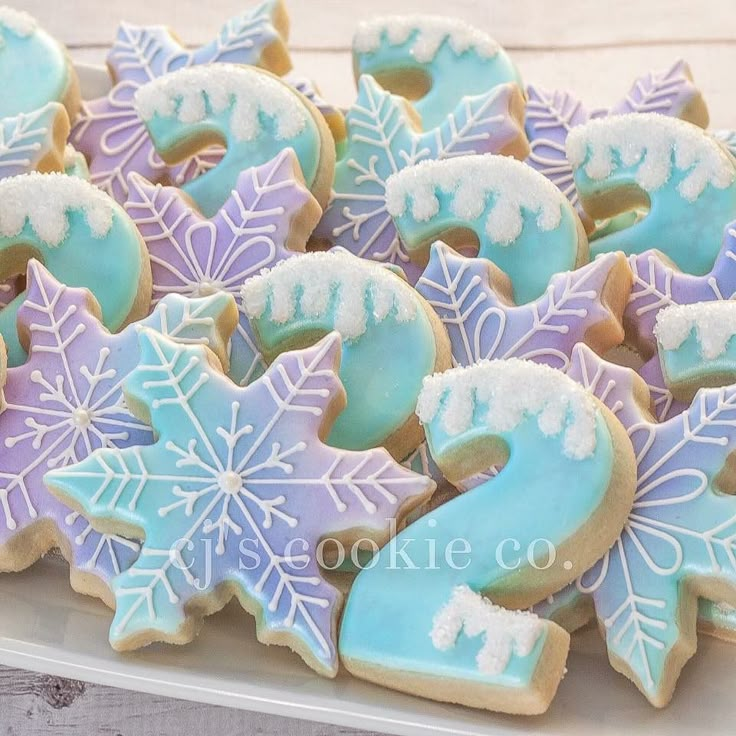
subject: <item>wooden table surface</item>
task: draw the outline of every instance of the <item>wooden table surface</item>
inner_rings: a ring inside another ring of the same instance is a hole
[[[734,34],[734,0],[503,0],[377,0],[365,4],[352,0],[287,0],[292,19],[291,46],[295,69],[317,80],[325,97],[343,106],[350,104],[354,91],[350,60],[350,41],[356,20],[378,14],[431,12],[457,15],[490,32],[513,55],[526,81],[549,87],[566,87],[576,91],[590,107],[606,105],[623,95],[634,77],[648,70],[664,68],[680,57],[687,59],[711,111],[712,127],[736,127],[736,107],[731,100],[736,64],[736,38]],[[358,731],[165,699],[12,670],[0,668],[0,736],[62,736],[69,734],[112,736],[188,736],[192,734],[287,736],[334,736]],[[171,27],[184,42],[194,45],[208,41],[225,19],[246,7],[250,0],[126,0],[122,3],[105,0],[3,0],[35,15],[47,30],[66,43],[76,61],[102,64],[120,19],[136,23],[162,23]]]

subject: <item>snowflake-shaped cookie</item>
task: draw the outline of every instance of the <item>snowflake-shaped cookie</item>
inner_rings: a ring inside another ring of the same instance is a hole
[[[196,211],[178,189],[151,184],[139,176],[131,175],[129,198],[125,206],[144,238],[151,257],[154,303],[169,293],[199,296],[224,291],[239,296],[244,281],[298,251],[304,251],[307,237],[320,217],[319,207],[302,180],[298,162],[292,149],[285,149],[267,164],[243,171],[230,197],[218,214],[208,220]],[[229,375],[237,382],[245,385],[261,374],[266,366],[256,344],[249,320],[241,308],[240,321],[231,343]]]
[[[123,400],[121,382],[138,361],[137,332],[143,325],[161,330],[178,339],[197,342],[206,341],[222,355],[229,330],[234,327],[235,309],[232,299],[225,295],[192,301],[174,295],[160,304],[149,318],[114,335],[109,333],[99,320],[99,309],[87,290],[69,288],[59,283],[36,261],[29,262],[27,298],[19,311],[19,330],[29,341],[29,358],[25,364],[8,370],[4,386],[4,407],[0,412],[0,570],[18,570],[29,566],[51,547],[58,545],[71,564],[72,584],[83,592],[93,593],[110,602],[109,580],[130,564],[138,553],[138,545],[120,537],[94,533],[86,520],[59,502],[47,490],[42,479],[47,471],[81,461],[97,448],[149,444],[153,441],[152,429],[131,416]]]
[[[531,147],[527,163],[551,180],[580,211],[572,167],[567,160],[565,142],[571,129],[586,122],[591,118],[635,112],[640,113],[652,112],[686,119],[705,127],[708,122],[707,111],[697,88],[693,83],[689,66],[682,60],[678,60],[668,69],[658,72],[650,72],[636,79],[626,96],[607,110],[600,110],[590,113],[574,95],[565,91],[547,91],[530,84],[527,89],[528,101],[526,120],[526,131]]]
[[[134,106],[134,94],[143,84],[167,73],[188,66],[222,62],[259,65],[278,74],[288,72],[290,65],[280,30],[283,26],[283,8],[279,0],[269,0],[227,21],[214,41],[194,51],[186,50],[163,26],[141,27],[125,24],[120,25],[117,39],[108,57],[108,63],[115,78],[115,84],[107,96],[83,103],[82,109],[72,130],[70,142],[87,157],[90,165],[91,181],[123,204],[128,194],[127,175],[135,171],[152,182],[167,179],[178,185],[195,178],[216,165],[222,155],[216,149],[194,157],[175,167],[167,167],[155,151],[145,126]]]
[[[671,305],[731,299],[736,298],[736,223],[730,223],[725,229],[723,244],[710,273],[703,276],[696,276],[682,272],[657,251],[651,251],[628,257],[634,278],[632,290],[624,315],[624,321],[628,335],[648,360],[638,371],[649,387],[653,400],[656,417],[661,421],[671,418],[685,409],[687,405],[675,400],[665,383],[656,349],[654,327],[657,316],[661,310]]]
[[[426,159],[439,159],[474,153],[511,153],[524,156],[527,150],[526,140],[519,122],[521,114],[519,91],[514,84],[503,84],[482,95],[464,98],[441,126],[422,132],[418,131],[408,102],[383,90],[372,77],[365,75],[359,79],[357,99],[347,114],[347,138],[341,158],[337,161],[331,201],[315,234],[362,257],[398,264],[404,269],[411,283],[415,283],[422,269],[411,263],[387,209],[385,192],[387,179],[400,170]]]
[[[115,580],[116,613],[109,637],[114,647],[122,650],[157,640],[183,642],[191,640],[201,616],[219,609],[232,596],[237,596],[246,609],[259,615],[258,638],[267,643],[287,643],[320,673],[333,677],[337,669],[335,635],[342,596],[321,576],[315,546],[330,534],[344,541],[360,535],[386,539],[390,517],[400,516],[428,496],[435,484],[401,467],[382,449],[353,452],[329,448],[318,439],[328,433],[330,417],[344,404],[344,392],[337,376],[340,351],[340,336],[333,332],[310,349],[281,354],[262,377],[246,388],[238,387],[211,365],[205,348],[180,345],[150,330],[141,331],[141,361],[124,386],[128,403],[138,414],[150,420],[159,439],[154,446],[99,451],[75,467],[50,473],[48,480],[59,495],[97,520],[146,537],[137,563]],[[197,598],[197,611],[187,605]]]
[[[590,595],[605,634],[612,665],[632,679],[653,705],[663,706],[670,700],[680,669],[694,652],[697,596],[724,598],[732,606],[736,601],[736,499],[732,497],[733,473],[728,461],[736,440],[736,390],[734,386],[701,390],[685,413],[657,425],[647,411],[648,393],[643,383],[632,370],[608,363],[582,345],[576,347],[568,374],[587,387],[610,408],[626,428],[636,453],[638,476],[634,505],[620,537],[605,557],[576,582],[578,592]]]
[[[554,275],[545,293],[535,301],[517,307],[508,297],[510,288],[502,273],[485,259],[464,257],[445,244],[437,241],[432,247],[429,264],[417,284],[417,290],[426,298],[448,330],[455,365],[468,366],[484,359],[524,358],[565,370],[572,350],[577,342],[590,342],[598,352],[604,352],[623,340],[621,318],[630,283],[630,273],[622,254],[608,254],[576,270]]]
[[[0,119],[0,179],[40,170],[45,172],[63,170],[64,148],[69,129],[68,115],[62,104],[51,102],[46,105],[30,113]]]

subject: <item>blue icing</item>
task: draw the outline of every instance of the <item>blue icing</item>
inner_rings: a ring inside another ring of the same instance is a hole
[[[430,87],[425,95],[411,102],[421,117],[423,129],[427,130],[443,123],[447,115],[452,112],[463,97],[482,94],[503,83],[514,82],[522,86],[520,74],[508,55],[500,47],[495,55],[489,57],[481,54],[472,46],[460,54],[456,53],[446,38],[429,62],[418,61],[412,49],[420,31],[414,30],[403,44],[394,45],[388,40],[385,32],[381,34],[380,45],[376,50],[365,52],[354,51],[354,64],[356,75],[369,74],[377,77],[391,91],[392,85],[383,75],[390,74],[400,76],[402,71],[413,70],[423,73],[428,77]]]
[[[421,305],[417,303],[415,317],[407,321],[398,321],[394,313],[379,322],[374,318],[372,306],[367,303],[367,330],[357,338],[344,340],[339,375],[347,395],[347,407],[337,418],[327,439],[329,445],[343,449],[360,450],[378,446],[393,432],[413,416],[423,378],[433,372],[436,356],[433,329]],[[250,320],[264,353],[271,355],[326,334],[336,328],[335,299],[333,295],[330,307],[325,314],[318,317],[304,316],[297,296],[295,314],[285,324],[272,321],[270,305],[261,316]]]
[[[612,441],[604,419],[598,414],[596,425],[596,448],[592,456],[579,461],[563,457],[560,437],[543,436],[535,416],[526,417],[514,430],[496,435],[506,442],[510,454],[508,463],[498,476],[456,498],[413,523],[379,552],[375,566],[362,571],[355,580],[344,613],[340,639],[341,657],[409,673],[437,675],[507,687],[528,687],[538,666],[549,625],[545,623],[542,635],[529,657],[513,655],[501,676],[480,673],[475,659],[482,641],[461,635],[455,647],[447,651],[436,650],[430,638],[434,617],[448,600],[454,587],[463,584],[494,599],[494,590],[501,594],[521,590],[517,571],[503,569],[496,558],[498,543],[507,538],[518,539],[522,553],[508,552],[507,566],[523,556],[533,540],[541,538],[557,543],[574,534],[600,505],[608,488],[614,461]],[[443,431],[437,418],[425,427],[434,457],[489,434],[477,409],[473,428],[452,438]],[[455,557],[455,570],[445,559],[445,552],[456,539],[468,540],[470,553]],[[402,559],[395,551],[404,549],[417,569],[402,569]],[[533,598],[534,590],[523,592]]]
[[[649,193],[650,211],[644,218],[629,227],[596,238],[591,244],[591,256],[620,250],[628,254],[638,254],[655,247],[666,255],[684,272],[703,276],[711,270],[721,247],[724,227],[736,217],[736,182],[721,190],[708,183],[703,192],[692,202],[683,198],[677,188],[688,175],[688,171],[682,171],[674,168],[666,184]],[[610,192],[623,186],[634,185],[638,166],[622,166],[619,158],[618,167],[604,180],[593,180],[585,172],[583,165],[575,171],[575,183],[582,200]]]
[[[0,259],[3,253],[22,249],[29,252],[29,257],[38,258],[56,279],[70,287],[85,287],[93,293],[100,305],[103,323],[113,332],[124,324],[138,296],[143,271],[141,246],[138,233],[131,220],[114,211],[111,227],[105,236],[97,237],[90,230],[83,211],[69,209],[66,213],[68,224],[68,237],[59,246],[50,246],[41,240],[27,221],[20,233],[14,237],[0,237]],[[26,354],[20,343],[16,327],[17,312],[26,297],[24,291],[0,311],[0,334],[5,340],[10,367],[25,363]]]
[[[21,37],[3,25],[0,19],[0,93],[0,118],[31,112],[51,101],[63,101],[71,83],[69,65],[61,46],[45,32],[37,28],[30,36]]]
[[[164,157],[179,160],[181,150],[203,136],[226,143],[227,151],[217,166],[195,179],[184,184],[182,188],[196,203],[202,213],[207,217],[213,217],[229,197],[243,169],[267,163],[286,147],[294,148],[307,186],[310,189],[317,175],[320,158],[321,138],[319,130],[311,115],[305,110],[306,122],[301,132],[293,137],[282,139],[276,133],[277,121],[272,117],[259,112],[260,132],[253,140],[239,140],[230,131],[231,106],[217,115],[209,110],[204,120],[197,123],[181,123],[176,116],[166,117],[156,114],[145,123],[157,151]],[[300,104],[295,95],[295,105]]]
[[[556,273],[573,269],[576,265],[578,232],[576,217],[570,208],[561,205],[561,222],[555,229],[544,231],[537,225],[537,214],[522,207],[523,225],[521,233],[511,244],[505,245],[494,240],[486,231],[486,219],[496,200],[496,194],[488,193],[486,207],[478,218],[465,220],[452,213],[451,205],[454,193],[444,193],[435,188],[435,195],[439,202],[439,212],[426,222],[416,222],[411,213],[411,208],[407,207],[405,214],[393,218],[398,230],[410,251],[422,246],[457,228],[468,229],[476,235],[479,247],[478,256],[491,261],[504,271],[512,282],[514,301],[519,305],[535,300],[544,293],[552,276]]]

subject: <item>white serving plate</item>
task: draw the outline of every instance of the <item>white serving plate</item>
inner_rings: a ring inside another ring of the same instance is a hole
[[[49,557],[24,573],[0,576],[0,664],[160,695],[407,736],[446,734],[505,736],[519,733],[582,736],[644,736],[689,736],[694,733],[733,734],[736,684],[736,647],[701,635],[699,652],[685,669],[671,707],[657,711],[648,704],[631,683],[608,666],[605,649],[597,632],[592,627],[574,637],[567,675],[547,715],[531,718],[517,718],[429,702],[361,682],[344,673],[332,681],[317,676],[285,647],[266,648],[256,641],[254,621],[234,604],[207,620],[196,642],[186,647],[157,645],[124,656],[113,651],[106,640],[112,613],[100,602],[74,593],[69,586],[67,566],[58,558]],[[103,94],[107,86],[107,75],[102,68],[79,67],[85,98]]]

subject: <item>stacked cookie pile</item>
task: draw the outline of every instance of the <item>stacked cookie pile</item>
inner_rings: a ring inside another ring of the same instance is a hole
[[[728,133],[709,133],[707,108],[684,62],[637,79],[623,101],[590,114],[571,94],[525,87],[511,58],[489,35],[452,18],[384,17],[360,24],[353,42],[357,98],[346,114],[324,101],[311,81],[293,74],[287,48],[288,18],[280,0],[268,0],[228,21],[211,44],[189,51],[165,27],[122,24],[108,57],[112,88],[104,98],[83,101],[68,53],[24,12],[0,8],[0,355],[0,570],[22,571],[54,547],[69,561],[72,587],[114,607],[109,643],[120,652],[157,642],[188,643],[204,619],[234,597],[257,618],[259,641],[289,646],[322,676],[335,677],[340,664],[358,677],[429,698],[524,715],[546,711],[564,674],[571,632],[597,618],[613,667],[630,678],[655,707],[669,703],[679,672],[696,648],[696,628],[730,639],[736,631],[736,477],[731,456],[736,448],[736,232],[736,166]]]

